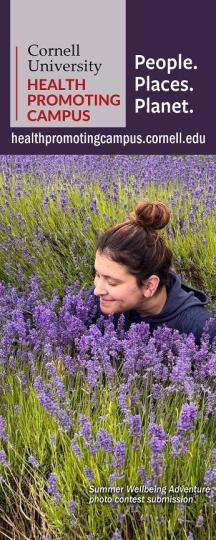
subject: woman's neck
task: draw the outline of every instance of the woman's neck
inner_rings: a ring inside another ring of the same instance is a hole
[[[139,314],[141,316],[156,315],[161,313],[167,300],[167,290],[165,285],[164,285],[150,298],[144,300],[142,306],[140,306],[140,309],[136,309]]]

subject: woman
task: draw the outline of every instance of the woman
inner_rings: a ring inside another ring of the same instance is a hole
[[[143,201],[138,204],[133,215],[126,221],[113,227],[100,236],[98,241],[95,262],[95,278],[94,285],[89,292],[88,297],[94,295],[94,314],[93,323],[101,314],[106,315],[114,314],[114,321],[116,325],[120,314],[124,313],[126,330],[133,323],[145,322],[149,324],[151,331],[163,324],[182,333],[193,333],[198,344],[205,326],[212,340],[216,333],[216,320],[212,321],[211,316],[206,309],[207,299],[204,293],[181,283],[180,279],[172,269],[172,253],[158,231],[168,224],[170,217],[170,213],[168,209],[163,203]]]

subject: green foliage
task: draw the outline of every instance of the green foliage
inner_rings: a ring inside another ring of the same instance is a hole
[[[83,436],[79,434],[79,415],[83,413],[91,422],[93,439],[101,427],[113,435],[114,441],[126,440],[127,452],[124,478],[115,481],[115,486],[123,487],[122,496],[139,496],[143,494],[127,493],[127,486],[142,486],[139,475],[139,466],[145,467],[147,475],[151,475],[149,437],[147,430],[153,403],[149,385],[143,392],[142,380],[135,382],[128,396],[128,404],[135,415],[141,412],[143,434],[140,449],[133,448],[133,441],[118,404],[118,380],[114,381],[112,386],[104,385],[102,379],[94,394],[89,388],[85,379],[78,374],[68,380],[59,364],[60,373],[67,389],[67,393],[73,415],[73,425],[70,432],[64,433],[40,404],[29,379],[27,383],[28,392],[24,392],[20,384],[10,375],[5,379],[11,390],[3,391],[0,405],[7,404],[7,424],[11,449],[8,453],[9,468],[5,469],[1,492],[1,514],[4,524],[11,521],[11,508],[17,517],[15,522],[17,538],[40,539],[43,533],[57,540],[79,539],[88,538],[89,533],[101,540],[110,540],[112,531],[119,528],[119,517],[122,512],[125,516],[122,524],[125,540],[141,539],[145,538],[183,540],[193,527],[201,509],[205,516],[205,528],[196,529],[196,539],[213,538],[214,525],[212,511],[205,494],[193,495],[184,493],[184,497],[193,496],[194,502],[185,504],[185,520],[183,526],[179,524],[180,505],[167,503],[159,504],[148,503],[147,497],[162,497],[161,493],[149,493],[143,495],[145,500],[139,507],[139,513],[133,513],[131,504],[127,502],[118,505],[114,508],[108,503],[89,503],[90,497],[110,496],[110,494],[90,494],[90,485],[99,486],[110,486],[110,473],[112,469],[112,453],[106,454],[103,449],[92,454]],[[193,436],[189,444],[189,451],[177,457],[171,457],[171,447],[168,442],[163,459],[163,472],[160,482],[161,487],[167,487],[167,496],[182,496],[168,491],[171,486],[204,486],[204,472],[210,462],[211,451],[216,445],[216,437],[213,419],[206,422],[204,415],[199,417]],[[155,421],[162,426],[167,436],[174,436],[182,404],[185,399],[184,392],[161,399],[156,411]],[[61,502],[57,505],[47,491],[47,481],[50,472],[55,472],[61,497]],[[70,445],[75,433],[83,456],[77,457]],[[90,467],[96,480],[89,482],[84,473],[84,466]],[[195,400],[201,412],[205,407],[205,397],[196,396]],[[34,469],[28,462],[29,455],[34,455],[37,459],[39,466]],[[133,391],[141,390],[141,398],[132,406]],[[68,507],[71,498],[75,501],[74,514],[70,514]],[[156,522],[163,516],[163,523]],[[8,517],[4,512],[8,507]],[[142,520],[141,516],[146,516],[146,520]],[[54,438],[51,444],[50,435]]]

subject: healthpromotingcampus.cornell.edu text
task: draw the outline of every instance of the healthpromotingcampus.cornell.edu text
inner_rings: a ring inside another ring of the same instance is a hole
[[[91,145],[95,147],[112,144],[116,145],[125,146],[133,144],[139,145],[170,144],[206,144],[206,138],[205,134],[201,134],[198,132],[191,134],[183,135],[183,132],[177,132],[173,134],[150,134],[146,135],[136,134],[106,134],[98,133],[92,134],[85,132],[81,132],[77,134],[58,134],[60,133],[52,134],[44,134],[40,131],[36,132],[33,131],[27,134],[17,134],[12,131],[11,136],[11,140],[12,144],[20,144],[18,145],[27,144],[42,144],[48,147],[50,144]]]

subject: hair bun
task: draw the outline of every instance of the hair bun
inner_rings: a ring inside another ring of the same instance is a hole
[[[134,223],[145,228],[150,228],[154,230],[161,229],[167,225],[169,221],[170,217],[170,212],[167,206],[163,203],[159,201],[155,201],[151,202],[147,201],[142,201],[136,206],[135,210]]]

